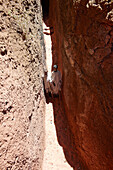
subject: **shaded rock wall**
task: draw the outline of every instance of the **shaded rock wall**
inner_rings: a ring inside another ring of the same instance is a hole
[[[112,9],[113,5],[112,1],[107,2],[103,1],[92,1],[86,0],[82,1],[72,0],[50,0],[49,15],[49,26],[53,26],[54,34],[52,34],[53,50],[53,63],[57,63],[59,65],[59,69],[62,73],[63,77],[63,84],[62,93],[65,111],[66,116],[72,133],[75,147],[73,147],[74,152],[77,153],[79,162],[80,162],[79,166],[81,169],[100,170],[113,169],[113,144],[113,90],[113,23],[113,18]]]
[[[43,157],[44,137],[44,121],[45,101],[43,91],[42,79],[44,64],[44,49],[42,29],[42,17],[40,1],[30,0],[17,0],[13,1],[5,0],[1,0],[0,3],[0,169],[31,169],[35,170],[37,169],[41,169],[41,165]]]

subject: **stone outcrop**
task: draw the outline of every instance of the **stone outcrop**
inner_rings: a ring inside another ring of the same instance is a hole
[[[48,26],[53,27],[54,32],[52,35],[52,39],[53,47],[52,45],[53,55],[53,63],[57,63],[59,65],[59,69],[62,73],[63,79],[63,84],[62,91],[63,101],[65,112],[65,117],[67,118],[68,122],[73,138],[74,143],[73,147],[73,151],[79,163],[78,169],[103,170],[109,169],[113,169],[113,10],[112,12],[113,5],[112,1],[88,0],[56,0],[49,0],[49,22]],[[68,161],[73,158],[71,154],[67,158]],[[67,153],[70,152],[67,145]],[[62,143],[63,148],[66,149],[66,145],[65,147]],[[76,170],[76,165],[72,165]]]
[[[43,158],[44,136],[44,122],[45,102],[44,98],[42,80],[44,64],[44,49],[42,27],[42,23],[41,19],[42,17],[40,1],[30,0],[0,0],[0,170],[10,169],[14,170],[21,169],[32,170],[41,169],[42,160]]]

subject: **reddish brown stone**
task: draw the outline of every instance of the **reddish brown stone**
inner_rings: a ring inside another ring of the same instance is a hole
[[[91,3],[88,9],[87,0],[81,3],[83,1],[71,1],[67,0],[61,1],[50,0],[49,14],[49,24],[53,26],[54,34],[52,34],[53,50],[53,64],[58,63],[60,71],[62,72],[63,78],[63,85],[62,92],[64,109],[65,115],[67,118],[69,127],[73,136],[71,139],[73,144],[73,151],[74,155],[77,154],[77,160],[79,161],[79,165],[81,169],[100,170],[113,169],[113,101],[113,52],[112,47],[113,41],[113,37],[109,37],[113,34],[112,33],[113,24],[110,19],[109,22],[106,18],[107,14],[107,8],[106,4]],[[68,152],[69,146],[62,143],[63,148]],[[71,165],[71,155],[65,156]],[[73,166],[75,169],[75,165],[73,162]]]

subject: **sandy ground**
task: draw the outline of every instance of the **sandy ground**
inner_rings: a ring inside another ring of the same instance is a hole
[[[53,170],[51,169],[58,170],[68,170],[72,169],[68,163],[67,162],[64,155],[62,148],[58,143],[57,138],[55,126],[54,122],[53,109],[52,103],[48,103],[50,104],[46,104],[45,122],[45,134],[46,132],[45,139],[45,148],[44,155],[43,168],[41,169],[46,170]],[[52,56],[51,49],[51,39],[50,35],[44,34],[44,38],[46,46],[46,60],[47,68],[49,73],[49,77],[51,74]],[[49,30],[44,30],[47,29],[47,28],[45,24],[43,24],[43,26],[44,32],[50,33],[49,32]]]

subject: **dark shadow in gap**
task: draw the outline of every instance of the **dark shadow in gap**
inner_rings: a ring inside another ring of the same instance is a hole
[[[62,97],[61,96],[59,100],[59,98],[54,98],[52,103],[53,103],[54,120],[55,125],[57,134],[57,138],[58,142],[63,149],[65,157],[67,161],[73,169],[79,169],[80,167],[78,160],[77,154],[75,154],[75,149],[73,141],[73,136],[68,125],[68,123],[65,113],[63,105]]]
[[[49,16],[49,0],[41,0],[42,9],[43,13],[43,19],[45,24],[47,25],[46,21],[47,23]]]

